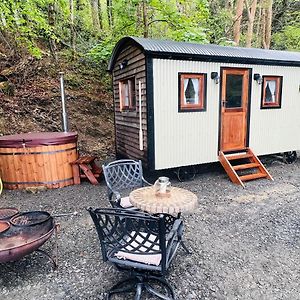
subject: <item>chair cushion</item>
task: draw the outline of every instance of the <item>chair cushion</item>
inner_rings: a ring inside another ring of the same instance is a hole
[[[156,253],[160,250],[158,245],[154,245],[151,251],[155,253],[147,252],[146,252],[148,248],[152,245],[153,245],[153,241],[157,240],[157,236],[152,234],[151,233],[147,239],[145,239],[147,235],[148,234],[144,232],[140,232],[139,235],[136,236],[135,240],[133,240],[126,246],[115,253],[115,256],[119,259],[127,259],[129,260],[152,265],[159,266],[162,256],[160,253]],[[123,251],[122,250],[134,251],[134,247],[135,248],[142,243],[144,247],[143,246],[139,248],[139,252],[135,254],[136,253],[131,253]],[[137,233],[133,230],[130,234],[131,237],[128,238],[127,241],[131,240],[136,234]],[[140,252],[148,253],[144,254]]]
[[[122,199],[121,197],[120,204],[123,208],[126,208],[133,207],[131,203],[130,202],[129,197],[123,197]]]

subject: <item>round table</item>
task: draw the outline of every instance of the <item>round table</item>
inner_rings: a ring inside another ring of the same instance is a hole
[[[176,214],[184,212],[189,212],[194,210],[197,206],[197,196],[193,193],[187,190],[180,188],[172,187],[169,193],[163,195],[159,194],[156,194],[155,188],[153,186],[149,187],[145,187],[137,189],[131,192],[129,196],[129,200],[133,206],[150,213],[157,213]]]

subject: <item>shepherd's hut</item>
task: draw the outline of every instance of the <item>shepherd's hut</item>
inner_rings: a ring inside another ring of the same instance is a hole
[[[295,150],[300,150],[300,53],[249,48],[229,47],[214,45],[207,45],[132,37],[125,37],[116,44],[109,65],[109,70],[112,74],[114,96],[116,143],[116,150],[118,157],[141,159],[146,167],[151,170],[178,168],[213,162],[220,161],[233,182],[244,185],[244,181],[259,178],[273,179],[256,155],[284,153],[291,159],[295,158]]]

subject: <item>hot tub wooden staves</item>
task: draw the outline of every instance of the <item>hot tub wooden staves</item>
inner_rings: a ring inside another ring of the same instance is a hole
[[[33,133],[4,136],[0,138],[0,174],[5,188],[10,189],[22,189],[30,187],[44,186],[48,188],[58,188],[74,184],[73,177],[72,168],[70,163],[74,161],[78,158],[77,147],[77,133],[46,133]]]

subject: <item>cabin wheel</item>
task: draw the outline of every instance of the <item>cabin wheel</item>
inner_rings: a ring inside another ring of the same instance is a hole
[[[189,180],[190,180],[194,179],[196,172],[196,170],[194,166],[184,166],[179,168],[175,171],[175,172],[179,181],[182,182]]]
[[[287,151],[289,152],[284,152],[283,155],[283,159],[284,163],[289,164],[290,164],[296,161],[297,157],[297,155],[296,151]]]

